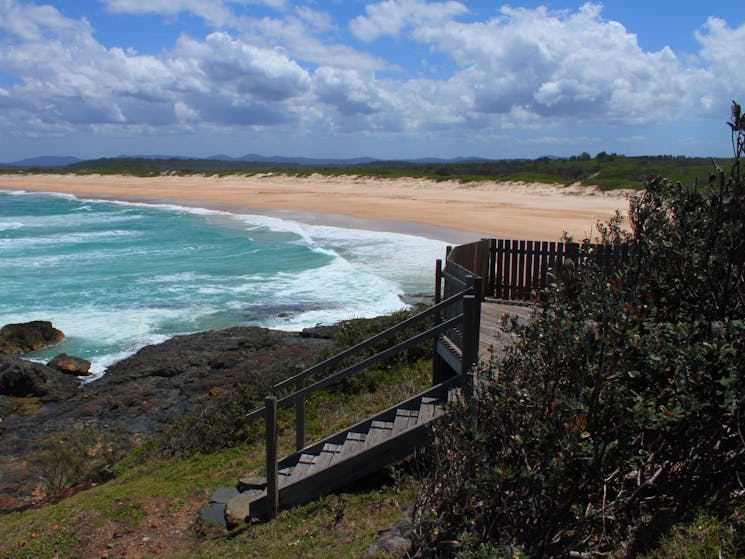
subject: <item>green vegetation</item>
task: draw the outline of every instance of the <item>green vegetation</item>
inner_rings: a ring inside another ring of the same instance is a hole
[[[496,380],[478,387],[478,399],[454,403],[438,428],[428,460],[415,459],[379,482],[281,512],[276,520],[225,533],[197,519],[196,512],[218,485],[231,485],[239,475],[261,475],[264,461],[260,426],[245,426],[240,419],[274,379],[221,396],[174,423],[170,430],[115,465],[115,479],[52,505],[3,516],[0,525],[0,557],[141,557],[359,557],[381,530],[391,527],[415,501],[413,556],[470,558],[585,557],[744,557],[745,401],[745,188],[739,162],[745,153],[745,116],[734,104],[731,125],[735,155],[728,173],[706,169],[703,182],[651,178],[631,203],[631,232],[621,229],[622,217],[598,226],[599,242],[628,242],[633,258],[607,275],[590,263],[565,267],[541,296],[531,322],[504,321],[515,342],[502,359],[483,366],[478,377]],[[318,439],[415,393],[429,383],[430,367],[425,346],[337,387],[314,394],[307,403],[308,438]],[[50,453],[45,460],[87,479],[114,455],[99,433],[80,432],[68,442],[77,446],[78,456]],[[374,321],[350,321],[342,327],[331,354],[407,317],[400,315]],[[280,453],[291,452],[294,439],[292,409],[280,412]],[[583,155],[568,162],[582,168],[619,161],[619,155]],[[682,164],[679,178],[699,175]],[[58,478],[65,487],[75,475],[66,473]]]
[[[263,400],[267,384],[278,379],[265,379],[251,387],[245,386],[215,398],[176,421],[161,435],[121,459],[112,469],[116,476],[107,482],[51,505],[3,516],[0,525],[0,557],[107,557],[129,556],[195,558],[220,557],[360,557],[381,531],[394,526],[414,499],[418,485],[409,466],[416,467],[416,460],[363,485],[281,513],[275,521],[226,532],[197,519],[197,510],[207,502],[211,493],[220,485],[233,485],[241,475],[262,475],[265,466],[262,422],[248,426],[239,419]],[[322,438],[421,391],[431,381],[431,365],[416,348],[409,355],[394,359],[365,374],[366,379],[318,392],[307,400],[306,430],[311,441]],[[82,428],[60,442],[58,451],[44,457],[52,471],[64,470],[66,487],[77,470],[96,471],[98,466],[87,468],[105,454],[101,434]],[[414,310],[375,319],[355,319],[343,324],[332,349],[319,355],[318,360],[367,338],[409,316]],[[279,410],[280,454],[287,454],[294,450],[294,409]]]
[[[620,228],[620,218],[598,227],[601,242],[630,244],[632,259],[607,276],[591,263],[564,268],[544,294],[529,325],[507,324],[517,340],[504,358],[485,367],[482,377],[498,379],[481,387],[479,398],[454,406],[447,422],[439,429],[433,453],[438,457],[416,503],[416,551],[425,557],[633,557],[657,548],[682,557],[723,556],[745,557],[745,541],[736,536],[744,506],[745,433],[745,188],[739,162],[745,151],[745,118],[735,104],[731,123],[736,159],[729,177],[718,171],[705,188],[686,188],[658,178],[647,182],[645,190],[630,202],[631,233]]]
[[[601,152],[592,157],[587,153],[567,158],[552,158],[497,160],[485,160],[481,159],[441,162],[378,161],[356,165],[299,164],[171,158],[165,159],[135,158],[108,158],[86,161],[59,168],[24,170],[31,173],[38,172],[91,174],[120,174],[147,177],[165,174],[180,175],[248,175],[266,172],[291,174],[300,176],[318,173],[334,176],[365,176],[383,178],[420,178],[438,181],[451,180],[464,182],[501,181],[539,182],[564,185],[575,184],[598,186],[603,189],[636,188],[646,180],[658,176],[665,176],[672,182],[680,182],[686,184],[707,183],[713,162],[709,159],[662,155],[658,156],[626,156]],[[719,160],[718,165],[729,166],[732,160]],[[18,170],[0,168],[0,172],[18,173]]]
[[[53,495],[68,487],[85,482],[97,482],[111,475],[110,471],[114,463],[121,457],[121,453],[114,441],[112,436],[100,432],[94,425],[89,426],[81,426],[63,436],[56,435],[46,446],[48,450],[44,451],[40,458],[46,494]]]

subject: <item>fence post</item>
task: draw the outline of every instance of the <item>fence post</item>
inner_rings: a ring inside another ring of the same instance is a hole
[[[265,398],[266,448],[267,499],[266,509],[267,520],[273,519],[277,514],[279,510],[278,487],[278,442],[277,419],[277,396],[270,395]]]
[[[496,238],[490,238],[489,242],[488,287],[489,296],[494,297],[496,296],[496,264],[497,242]]]
[[[476,297],[471,294],[463,296],[463,339],[461,351],[461,387],[463,394],[466,399],[470,399],[473,395],[473,378],[472,371],[475,360],[473,348],[474,326],[474,314]]]
[[[439,336],[436,336],[433,341],[432,376],[432,387],[442,382],[442,362],[437,350],[438,346]],[[434,304],[436,305],[440,303],[442,299],[442,260],[437,258],[435,270],[435,285]],[[435,325],[439,325],[442,317],[438,309],[434,315]]]
[[[296,400],[296,416],[295,420],[296,424],[296,449],[300,450],[305,447],[306,440],[305,427],[305,398],[304,396]],[[305,370],[305,364],[298,364],[295,368],[295,374],[299,374]],[[297,383],[295,389],[299,390],[303,388],[305,384],[304,379],[300,379]]]
[[[473,305],[473,350],[474,362],[478,361],[479,354],[480,334],[481,310],[481,302],[482,298],[481,294],[483,289],[483,279],[479,277],[476,277],[472,279],[473,283],[475,299]]]

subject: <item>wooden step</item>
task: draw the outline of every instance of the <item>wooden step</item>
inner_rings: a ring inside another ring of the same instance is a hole
[[[413,421],[412,425],[416,423],[416,419],[419,413],[415,410],[401,409],[396,410],[396,416],[393,425],[392,436],[396,436],[409,428],[411,419],[413,416]]]
[[[307,471],[313,464],[317,456],[306,454],[302,454],[296,465],[292,469],[290,475],[282,477],[279,481],[280,485],[286,485],[304,476]]]
[[[363,433],[349,432],[343,445],[341,453],[339,453],[335,459],[335,461],[339,461],[356,454],[361,451],[367,436]]]
[[[313,475],[314,473],[323,469],[331,463],[337,455],[341,453],[342,445],[339,445],[331,443],[326,443],[323,448],[320,454],[315,458],[314,462],[307,470],[304,474],[304,478]]]
[[[362,450],[366,450],[374,446],[383,440],[390,437],[393,427],[393,422],[380,421],[376,420],[372,422],[370,429],[367,434]]]
[[[427,397],[423,397],[422,401],[417,419],[417,423],[426,423],[433,419],[436,415],[439,408],[439,401],[435,398]]]

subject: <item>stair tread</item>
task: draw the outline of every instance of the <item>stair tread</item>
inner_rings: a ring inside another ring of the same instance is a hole
[[[316,458],[314,462],[305,472],[303,477],[308,477],[312,475],[316,472],[321,471],[329,465],[337,455],[341,453],[341,445],[328,443],[324,445],[323,449]]]
[[[420,411],[418,417],[418,423],[422,424],[427,422],[436,416],[437,412],[438,404],[435,402],[423,402],[420,407]]]
[[[409,426],[409,420],[412,414],[416,417],[419,414],[413,410],[402,409],[398,409],[396,412],[396,417],[393,423],[393,427],[392,434],[394,436],[407,430]]]
[[[390,436],[393,429],[393,423],[391,422],[373,421],[371,426],[367,434],[365,442],[363,444],[363,451],[374,446],[379,442]]]
[[[365,435],[361,433],[349,432],[342,447],[341,452],[335,457],[334,462],[339,461],[356,454],[360,452],[366,439]]]

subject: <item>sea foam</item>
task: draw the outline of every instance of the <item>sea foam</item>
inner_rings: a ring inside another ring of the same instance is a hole
[[[319,225],[258,214],[238,215],[217,210],[166,204],[99,201],[68,196],[0,191],[0,292],[0,324],[49,319],[68,336],[62,344],[30,356],[43,361],[62,351],[90,359],[97,376],[108,366],[145,346],[178,334],[237,325],[252,325],[293,330],[354,317],[370,317],[404,308],[403,295],[432,291],[434,259],[443,256],[445,243],[409,235]]]

